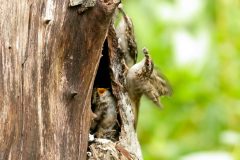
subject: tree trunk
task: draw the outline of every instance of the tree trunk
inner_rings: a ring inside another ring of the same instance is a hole
[[[69,160],[77,159],[82,160],[86,159],[86,155],[88,146],[88,139],[91,117],[91,97],[93,84],[100,60],[103,46],[114,11],[118,3],[113,0],[98,0],[95,6],[80,14],[78,12],[79,6],[69,7],[69,1],[65,0],[27,0],[29,1],[0,0],[1,5],[0,8],[0,159],[27,160],[35,159],[52,160],[56,159]],[[137,141],[135,132],[134,131],[135,141]]]

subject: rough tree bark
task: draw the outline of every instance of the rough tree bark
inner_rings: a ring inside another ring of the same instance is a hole
[[[12,0],[0,0],[0,107],[0,159],[26,160],[35,159],[60,159],[64,160],[71,159],[77,159],[81,160],[86,159],[86,155],[88,144],[88,138],[91,116],[91,94],[94,81],[101,55],[104,42],[107,36],[109,26],[115,9],[118,3],[113,0],[98,0],[95,6],[89,9],[82,14],[78,14],[79,6],[73,7],[69,7],[69,1],[65,0],[25,0],[20,1]],[[131,138],[134,138],[135,145],[138,144],[134,130],[131,130],[131,137],[126,138],[126,130],[122,125],[122,139],[126,141],[122,146],[129,150],[131,153],[137,151],[138,158],[141,159],[141,154],[139,148],[135,150],[131,148]],[[124,92],[118,93],[119,102],[124,101],[127,96]],[[129,128],[133,129],[132,121]],[[121,114],[125,113],[120,111]]]

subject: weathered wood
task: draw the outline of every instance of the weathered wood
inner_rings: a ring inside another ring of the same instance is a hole
[[[109,28],[108,33],[107,40],[104,46],[103,55],[99,68],[100,69],[96,78],[97,81],[100,85],[99,72],[104,75],[103,68],[107,69],[108,73],[109,74],[105,74],[106,77],[109,76],[109,80],[111,84],[100,84],[105,87],[109,87],[116,101],[116,106],[119,117],[116,121],[117,121],[118,126],[111,130],[118,133],[114,134],[108,138],[107,136],[101,136],[103,137],[96,136],[97,138],[90,136],[89,140],[89,144],[88,160],[96,160],[100,159],[113,160],[142,160],[143,158],[141,153],[141,149],[138,141],[136,131],[134,125],[134,120],[133,107],[129,98],[126,87],[126,75],[128,71],[125,61],[124,56],[125,58],[124,52],[121,50],[116,32],[112,24]],[[105,116],[110,116],[109,114]],[[107,106],[110,107],[110,105]]]
[[[22,1],[18,2],[13,0],[6,1],[0,0],[1,5],[0,8],[0,159],[29,159],[47,159],[51,160],[56,159],[78,159],[82,160],[86,158],[86,152],[88,140],[88,135],[90,119],[90,106],[91,90],[101,54],[103,44],[113,12],[117,4],[112,0],[98,1],[95,7],[91,8],[80,15],[77,14],[78,7],[69,8],[69,1],[63,0],[37,0]]]
[[[113,27],[110,27],[107,40],[108,40],[109,48],[110,66],[112,71],[111,73],[113,93],[116,96],[118,104],[119,112],[121,120],[121,131],[120,133],[118,145],[123,147],[132,155],[133,159],[143,160],[140,146],[138,141],[137,136],[134,125],[134,116],[131,104],[126,88],[126,79],[125,75],[127,71],[127,69],[125,65],[123,52],[120,50],[116,33]]]

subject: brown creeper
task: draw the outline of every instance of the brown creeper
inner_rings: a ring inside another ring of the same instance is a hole
[[[117,36],[119,39],[119,43],[120,47],[123,52],[125,56],[124,58],[126,63],[128,67],[130,67],[136,63],[137,59],[137,45],[135,40],[134,29],[133,24],[131,18],[127,16],[121,7],[118,7],[119,11],[122,13],[123,17],[120,22],[118,27],[116,29]]]
[[[138,63],[137,63],[131,67],[128,71],[126,79],[127,81],[127,87],[129,95],[130,98],[132,103],[134,115],[135,115],[135,126],[137,122],[137,117],[139,108],[139,104],[141,96],[144,95],[154,102],[157,106],[162,107],[161,103],[160,103],[158,98],[161,96],[170,95],[171,93],[171,88],[164,76],[159,73],[154,69],[154,65],[152,61],[146,48],[143,49],[144,56],[145,56],[143,60]]]
[[[111,138],[115,134],[114,127],[117,123],[117,119],[116,102],[113,96],[109,90],[110,89],[104,88],[95,88],[93,92],[93,97],[92,104],[94,109],[93,111],[95,115],[95,117],[92,122],[91,126],[91,130],[94,130],[96,134],[96,137],[101,138],[107,138],[105,137]]]

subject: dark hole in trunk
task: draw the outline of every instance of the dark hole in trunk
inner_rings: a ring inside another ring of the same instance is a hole
[[[97,92],[96,91],[97,88],[107,88],[111,93],[113,95],[112,93],[111,75],[110,72],[111,72],[110,67],[110,62],[108,44],[107,40],[105,40],[103,47],[102,53],[102,57],[101,57],[98,69],[94,83],[93,89],[92,102],[91,108],[94,114],[95,112],[96,114],[97,107],[96,98],[97,100],[99,96]],[[118,140],[120,129],[119,123],[119,117],[117,105],[117,101],[116,103],[116,108],[117,116],[115,120],[116,121],[118,121],[116,124],[112,129],[114,134],[109,138],[108,137],[104,137],[105,138],[108,139],[110,139],[114,141]],[[94,123],[96,126],[95,125],[91,125],[91,128],[90,133],[95,135],[98,129],[98,126],[102,118],[106,117],[104,116],[109,116],[106,110],[104,111],[104,115],[101,115],[101,119],[100,117],[95,118]],[[114,97],[114,98],[116,102],[116,98],[113,96]],[[103,138],[103,137],[101,137],[99,138]],[[97,121],[97,125],[96,123]]]
[[[109,63],[108,46],[107,41],[105,40],[103,48],[102,55],[99,66],[95,80],[94,84],[94,88],[107,88],[111,89],[111,85],[110,72],[109,65],[110,61]]]

